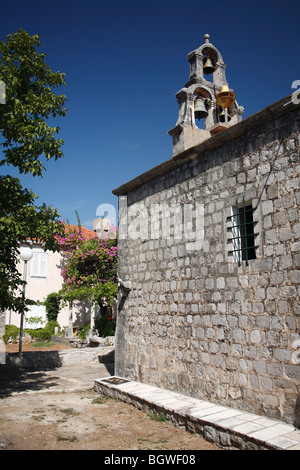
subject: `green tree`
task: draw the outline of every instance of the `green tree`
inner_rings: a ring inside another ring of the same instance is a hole
[[[8,308],[21,312],[24,308],[23,300],[21,295],[16,290],[24,284],[17,269],[17,265],[19,257],[19,247],[21,243],[25,242],[27,238],[44,240],[45,248],[54,251],[58,249],[58,244],[55,238],[55,234],[62,232],[62,225],[58,218],[59,215],[56,210],[48,207],[44,204],[40,206],[35,206],[34,202],[37,197],[32,191],[23,188],[17,178],[8,175],[4,176],[0,176],[0,280],[0,309],[4,310]]]
[[[8,164],[18,168],[21,173],[41,176],[44,169],[41,156],[48,160],[52,158],[59,159],[62,155],[61,147],[64,141],[55,137],[59,131],[59,127],[50,127],[45,120],[50,117],[65,116],[66,112],[65,103],[66,99],[65,95],[55,95],[52,89],[65,84],[65,73],[54,72],[45,62],[45,54],[37,52],[37,48],[41,46],[39,35],[32,36],[20,29],[17,33],[7,36],[7,42],[0,41],[0,80],[5,83],[6,91],[5,104],[0,105],[0,127],[2,134],[3,159],[0,161],[0,165]]]
[[[46,119],[66,115],[65,100],[65,95],[56,95],[53,90],[57,87],[65,84],[65,74],[53,71],[45,62],[45,54],[37,51],[41,44],[38,35],[31,36],[21,29],[17,33],[7,36],[6,42],[0,40],[0,79],[5,85],[5,103],[0,105],[0,129],[2,136],[0,143],[2,150],[0,157],[0,166],[12,165],[18,169],[20,173],[30,174],[42,177],[45,168],[43,162],[52,158],[57,159],[62,156],[61,148],[63,140],[55,138],[60,128],[48,126]],[[19,312],[26,310],[19,288],[24,284],[17,269],[19,247],[27,238],[43,240],[46,249],[58,251],[59,245],[54,235],[64,233],[57,210],[43,204],[39,206],[35,205],[36,195],[30,190],[23,188],[18,179],[8,175],[0,176],[0,311],[9,308]]]
[[[116,321],[112,316],[112,307],[114,299],[117,297],[117,237],[116,228],[112,232],[112,238],[100,239],[98,237],[85,240],[81,239],[79,234],[74,237],[70,234],[60,240],[61,245],[65,247],[69,247],[66,253],[65,265],[61,273],[63,277],[64,281],[60,294],[63,300],[70,302],[87,299],[95,305],[98,304],[100,308],[101,318],[95,321],[95,326],[101,336],[112,335],[115,329]]]
[[[97,237],[86,240],[80,240],[77,244],[75,248],[71,249],[67,255],[64,268],[61,273],[64,281],[61,293],[64,299],[69,301],[89,299],[101,304],[103,298],[110,306],[117,293],[117,238],[98,239]],[[69,237],[60,239],[60,243],[64,246],[71,239],[72,233]]]

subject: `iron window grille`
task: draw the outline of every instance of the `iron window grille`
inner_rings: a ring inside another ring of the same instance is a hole
[[[232,245],[232,249],[228,253],[233,255],[234,261],[238,262],[239,267],[243,261],[246,261],[247,267],[250,259],[256,259],[256,249],[258,247],[255,243],[255,238],[258,234],[254,230],[257,223],[254,219],[253,215],[256,208],[253,208],[251,202],[250,204],[245,202],[245,198],[244,196],[241,204],[237,198],[236,205],[232,207],[232,214],[229,218],[231,222],[230,230],[232,235],[229,241]]]

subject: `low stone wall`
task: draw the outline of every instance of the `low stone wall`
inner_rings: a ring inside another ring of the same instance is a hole
[[[115,337],[113,336],[103,337],[105,338],[99,337],[92,337],[89,339],[80,339],[77,337],[72,338],[68,338],[63,336],[51,336],[51,341],[56,343],[63,344],[76,348],[101,347],[105,347],[114,346],[114,341]]]
[[[101,394],[107,395],[113,398],[117,399],[134,406],[139,409],[147,413],[155,411],[164,414],[167,422],[169,422],[178,428],[183,429],[195,434],[202,436],[207,440],[216,444],[222,448],[228,450],[278,450],[276,447],[250,437],[250,436],[231,430],[229,426],[221,427],[217,423],[211,422],[207,419],[194,417],[187,412],[171,410],[171,409],[166,410],[163,406],[159,406],[152,402],[137,396],[133,393],[127,392],[123,390],[119,390],[110,384],[109,386],[101,381],[95,380],[94,385],[94,390]]]
[[[114,363],[114,347],[100,347],[98,348],[70,349],[66,350],[46,351],[31,351],[20,353],[5,353],[5,360],[2,360],[0,366],[0,370],[6,368],[39,369],[44,368],[54,368],[64,366],[72,366],[77,364],[92,363]]]

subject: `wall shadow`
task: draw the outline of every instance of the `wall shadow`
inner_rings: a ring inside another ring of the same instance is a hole
[[[29,392],[36,392],[42,390],[46,390],[51,391],[51,388],[55,387],[57,383],[55,376],[51,376],[47,375],[47,371],[37,370],[31,370],[23,369],[14,368],[10,369],[1,370],[0,375],[0,399],[3,398],[8,397],[14,393]]]
[[[295,406],[294,415],[294,420],[293,425],[296,427],[294,428],[300,429],[300,395],[298,395]]]
[[[114,349],[110,351],[106,354],[100,355],[98,357],[99,364],[100,363],[105,365],[114,363],[115,354],[115,350]]]
[[[11,369],[16,368],[31,369],[38,370],[51,369],[62,366],[62,361],[58,350],[46,350],[44,351],[28,351],[20,353],[5,353],[5,363],[0,366],[0,371],[7,368]]]
[[[15,392],[23,392],[36,391],[48,389],[49,390],[57,384],[54,376],[47,375],[47,371],[54,370],[62,365],[58,351],[27,351],[29,352],[17,353],[5,353],[5,362],[0,365],[0,398],[9,396]]]
[[[107,371],[108,371],[108,375],[113,376],[115,375],[115,367],[114,363],[105,363],[104,365]]]

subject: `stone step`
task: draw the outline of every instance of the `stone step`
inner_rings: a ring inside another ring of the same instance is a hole
[[[248,450],[300,450],[300,430],[289,424],[244,411],[216,404],[205,400],[189,397],[151,385],[150,385],[114,376],[94,380],[94,390],[122,400],[146,411],[153,410],[164,413],[167,419],[177,426],[201,435],[207,440],[216,444],[222,448]]]

